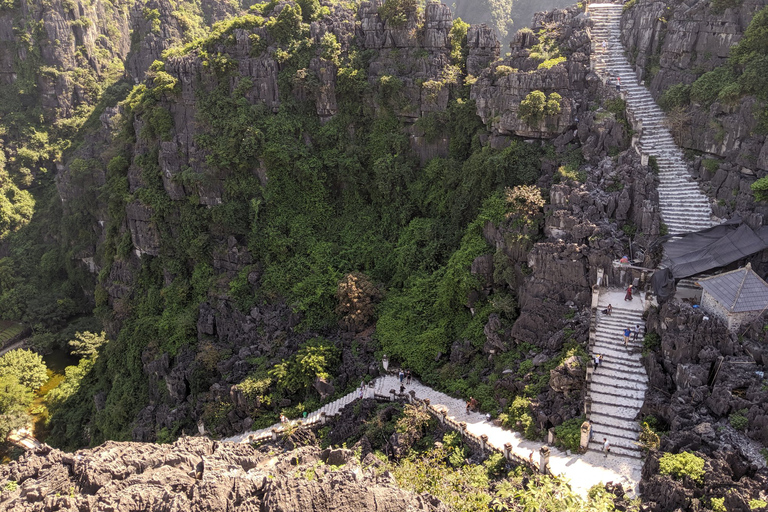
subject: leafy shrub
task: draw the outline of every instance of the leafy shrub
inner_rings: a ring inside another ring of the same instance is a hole
[[[416,13],[418,6],[417,0],[385,0],[383,4],[378,11],[379,15],[391,26],[395,28],[401,27],[407,23],[408,16]]]
[[[518,112],[518,116],[528,124],[532,125],[537,123],[546,116],[553,116],[559,114],[561,110],[560,104],[562,97],[557,93],[551,93],[548,98],[540,90],[535,90],[528,94],[521,102]]]
[[[566,421],[554,428],[558,446],[564,449],[569,450],[573,453],[577,453],[580,447],[581,431],[581,426],[586,418],[578,417]]]
[[[538,65],[537,69],[550,69],[556,65],[560,64],[566,61],[566,58],[562,56],[557,57],[548,59],[542,62]]]
[[[27,387],[32,390],[35,390],[42,386],[48,379],[47,368],[40,355],[30,350],[22,349],[16,349],[8,352],[0,357],[0,374],[2,375],[15,377],[19,383]]]
[[[625,12],[635,6],[637,2],[637,0],[628,0],[623,6],[623,12]]]
[[[29,417],[26,411],[33,399],[32,390],[20,383],[16,375],[0,373],[0,439],[5,440],[8,433],[14,429],[22,427],[29,422]]]
[[[506,468],[507,462],[502,453],[494,452],[484,461],[483,465],[485,466],[487,473],[489,479],[494,479],[502,477],[506,474]]]
[[[71,353],[82,357],[91,358],[95,357],[98,352],[99,348],[107,342],[106,333],[102,331],[100,334],[98,334],[86,331],[84,332],[77,332],[74,338],[68,342],[71,349]]]
[[[751,499],[748,504],[751,510],[755,510],[768,507],[768,503],[764,500],[760,499]]]
[[[733,82],[735,78],[728,67],[720,67],[702,75],[691,85],[690,96],[691,100],[707,106],[717,100],[720,93],[724,88]]]
[[[732,427],[737,430],[744,430],[748,427],[749,423],[748,419],[745,415],[748,413],[748,409],[744,408],[737,411],[729,415],[729,422]]]
[[[710,499],[710,507],[713,512],[728,512],[724,504],[725,498],[716,498],[714,497]]]
[[[684,84],[676,84],[664,91],[662,97],[660,98],[659,105],[664,111],[668,112],[677,107],[684,107],[689,104],[690,100],[691,86]]]
[[[500,416],[503,426],[517,430],[523,433],[526,439],[538,439],[539,432],[532,414],[531,403],[530,399],[518,396],[514,399],[505,416]]]
[[[639,437],[639,441],[644,449],[649,451],[658,449],[660,443],[660,439],[658,434],[652,430],[648,422],[643,422],[642,426],[642,430]]]
[[[517,71],[516,69],[506,65],[500,65],[495,68],[495,76],[498,77],[503,77],[513,73]]]
[[[330,341],[320,338],[305,342],[291,358],[275,365],[268,373],[280,386],[293,393],[303,391],[305,394],[317,378],[328,380],[331,376],[330,371],[338,364],[339,351]]]
[[[456,467],[464,466],[466,458],[469,453],[469,449],[463,443],[460,435],[456,432],[452,432],[444,433],[443,442],[444,447],[448,453],[448,461],[451,466]]]
[[[470,24],[466,23],[460,18],[456,18],[453,23],[449,36],[451,47],[451,62],[461,68],[462,72],[466,72],[466,61],[468,54],[467,35]]]
[[[649,332],[644,335],[643,340],[643,353],[646,354],[653,351],[657,350],[661,345],[661,338],[659,334],[655,332]]]
[[[750,187],[757,201],[768,201],[768,175],[752,183]]]
[[[724,12],[727,8],[738,8],[743,2],[743,0],[711,0],[711,8],[714,13],[720,13]]]
[[[678,454],[664,453],[659,461],[659,470],[662,475],[669,475],[678,480],[687,477],[698,483],[703,483],[703,477],[705,473],[704,466],[704,459],[690,452],[683,452]]]
[[[720,165],[720,161],[716,159],[710,158],[706,158],[702,163],[703,165],[709,173],[714,173],[718,170]]]

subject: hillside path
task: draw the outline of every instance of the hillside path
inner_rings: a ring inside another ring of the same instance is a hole
[[[594,22],[592,33],[595,70],[605,83],[617,85],[619,81],[622,94],[626,102],[626,107],[640,124],[640,149],[642,153],[655,157],[659,170],[659,204],[662,218],[670,235],[702,230],[714,225],[710,201],[690,175],[683,153],[674,140],[668,128],[668,118],[658,106],[649,91],[638,80],[635,72],[625,55],[625,50],[620,39],[620,23],[623,5],[610,3],[589,4],[589,16]]]
[[[606,457],[601,453],[590,451],[584,454],[567,454],[551,446],[550,466],[553,473],[562,476],[569,481],[573,490],[584,496],[593,485],[607,482],[622,483],[629,492],[637,496],[640,471],[635,459],[613,455]],[[485,414],[472,412],[467,413],[464,401],[449,396],[413,380],[411,385],[406,385],[406,393],[414,390],[418,399],[429,398],[431,405],[447,407],[448,412],[447,416],[458,422],[466,422],[468,431],[478,436],[487,435],[489,444],[501,451],[506,443],[512,444],[514,453],[526,459],[534,451],[534,461],[538,463],[539,457],[539,450],[544,444],[523,439],[521,434],[500,427],[486,421]],[[388,395],[391,389],[399,389],[399,382],[396,376],[387,376],[374,380],[375,394]],[[332,411],[338,411],[340,404],[349,404],[359,397],[359,391],[355,391],[308,416],[307,421],[310,421],[322,411],[330,416]],[[272,427],[231,437],[223,440],[229,442],[248,442],[250,436],[270,431],[282,426],[278,423]],[[365,392],[370,396],[370,388]]]

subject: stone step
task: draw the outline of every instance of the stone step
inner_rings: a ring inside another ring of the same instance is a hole
[[[660,201],[660,208],[668,215],[676,214],[683,215],[694,215],[695,212],[701,212],[709,207],[709,203],[703,200],[688,200],[683,204],[674,201],[666,197],[665,200]],[[700,220],[709,221],[710,215],[697,215],[693,218],[697,218]]]
[[[620,397],[622,396],[627,400],[633,402],[638,407],[642,407],[645,397],[645,390],[638,390],[622,388],[618,388],[609,384],[601,383],[590,383],[590,396],[607,395]]]
[[[647,389],[647,383],[620,381],[616,381],[609,376],[598,373],[599,374],[593,374],[590,385],[595,384],[595,385],[599,384],[616,388],[616,390],[628,393],[636,393],[640,392],[645,393]]]
[[[636,442],[639,438],[640,430],[632,430],[629,428],[619,428],[601,423],[596,417],[595,419],[589,421],[592,427],[592,440],[598,441],[602,442],[603,437],[611,438],[612,437],[624,439],[629,442]]]
[[[610,452],[606,458],[609,458],[618,456],[623,457],[630,457],[634,459],[643,459],[643,452],[639,445],[629,445],[628,443],[614,444],[609,437],[608,441],[610,448]],[[598,452],[603,452],[603,444],[602,439],[599,441],[594,440],[589,443],[589,449]]]
[[[602,444],[603,437],[607,437],[610,443],[614,444],[613,438],[615,438],[617,446],[624,446],[628,448],[636,446],[638,442],[640,431],[630,429],[628,427],[637,422],[626,422],[625,428],[610,425],[606,425],[598,422],[597,419],[590,421],[592,429],[591,441],[598,441]]]
[[[613,403],[621,405],[634,410],[640,410],[644,403],[644,394],[639,397],[629,397],[620,393],[620,390],[603,385],[595,385],[593,390],[592,386],[589,393],[590,399],[593,403]],[[602,389],[607,387],[613,391],[602,391]]]
[[[592,353],[599,353],[604,355],[614,361],[621,361],[621,363],[639,369],[643,369],[643,366],[634,351],[641,349],[641,345],[624,346],[622,337],[617,338],[615,337],[611,339],[602,339],[593,344],[591,348]]]
[[[615,306],[614,308],[614,314],[610,315],[602,315],[598,322],[597,329],[599,330],[606,326],[611,329],[621,328],[622,332],[625,327],[633,327],[638,324],[642,327],[644,323],[641,312],[635,315],[629,315],[615,314]],[[636,295],[631,301],[639,300]],[[629,301],[622,301],[623,302],[631,302]]]
[[[634,374],[633,373],[627,374],[624,373],[623,369],[618,369],[611,367],[606,367],[605,362],[592,374],[595,375],[605,376],[607,378],[625,382],[624,386],[631,387],[635,385],[647,385],[648,380],[646,375]]]
[[[591,407],[591,414],[601,414],[621,419],[625,419],[627,421],[633,421],[638,416],[639,408],[626,406],[619,403],[606,402],[596,401],[593,397]]]

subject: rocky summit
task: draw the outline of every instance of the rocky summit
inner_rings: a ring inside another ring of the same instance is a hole
[[[768,145],[767,0],[632,0],[625,2],[377,0],[0,0],[0,440],[0,502],[2,510],[436,510],[753,511],[768,508]]]

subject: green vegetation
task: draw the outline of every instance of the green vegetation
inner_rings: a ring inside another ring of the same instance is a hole
[[[658,434],[653,430],[649,422],[646,421],[642,423],[642,430],[639,437],[639,441],[644,449],[648,451],[652,451],[658,449],[660,445],[660,438]]]
[[[644,356],[651,352],[655,351],[659,349],[661,345],[661,337],[658,333],[654,332],[649,332],[644,335],[643,340],[643,347],[642,352]]]
[[[548,59],[542,62],[538,65],[537,69],[549,69],[561,63],[566,62],[566,58],[562,56],[552,58]]]
[[[557,93],[553,92],[548,97],[541,91],[535,90],[528,94],[521,102],[517,115],[529,125],[534,125],[541,121],[544,117],[554,116],[560,113],[562,97]]]
[[[659,101],[659,105],[665,112],[669,112],[675,108],[679,108],[684,107],[690,103],[691,85],[677,84],[664,91],[664,92]]]
[[[328,370],[336,366],[339,355],[337,350],[329,341],[318,338],[307,342],[299,349],[297,353],[288,360],[277,364],[267,373],[282,387],[292,393],[300,391],[306,392],[317,379],[329,380],[331,376]]]
[[[687,477],[698,483],[703,483],[703,478],[705,473],[704,466],[704,459],[689,452],[683,452],[678,454],[664,453],[659,461],[659,470],[662,475],[669,475],[678,480]]]
[[[744,430],[748,427],[749,423],[748,419],[746,416],[748,412],[748,409],[741,409],[735,412],[734,412],[729,415],[729,422],[732,427],[737,430]]]
[[[46,367],[40,355],[29,350],[23,349],[14,349],[0,356],[0,374],[7,376],[13,377],[22,385],[33,391],[43,385],[48,379],[46,371]]]
[[[764,500],[760,499],[751,499],[748,504],[751,510],[756,510],[768,507],[768,502]]]
[[[768,177],[762,177],[750,185],[751,189],[757,201],[768,201]]]
[[[416,12],[420,3],[416,0],[385,0],[383,4],[379,9],[379,15],[391,26],[395,28],[401,27],[407,23],[409,16],[413,16]]]
[[[420,166],[399,111],[406,106],[405,82],[395,76],[368,77],[372,54],[353,45],[347,52],[332,32],[313,40],[309,24],[329,9],[314,0],[302,0],[273,14],[277,2],[255,4],[247,15],[230,18],[205,31],[201,12],[189,2],[175,2],[173,15],[184,28],[183,43],[151,66],[145,82],[135,86],[116,81],[117,73],[74,81],[91,96],[80,117],[57,132],[39,121],[39,109],[20,121],[18,103],[0,106],[10,137],[24,131],[27,151],[10,151],[6,170],[20,191],[28,168],[35,179],[34,216],[27,222],[24,208],[8,210],[22,216],[6,224],[10,253],[0,260],[0,316],[32,327],[35,348],[70,348],[81,360],[66,369],[62,383],[44,397],[50,413],[50,443],[70,449],[111,439],[130,440],[137,414],[149,401],[150,389],[160,389],[160,400],[170,401],[164,383],[151,387],[144,372],[147,364],[164,357],[190,359],[189,392],[210,431],[235,407],[234,399],[211,400],[210,385],[222,379],[222,364],[233,352],[197,334],[200,305],[226,295],[243,314],[255,307],[287,304],[300,322],[289,336],[276,337],[272,351],[250,359],[237,386],[256,425],[271,423],[280,412],[293,416],[320,403],[311,383],[339,372],[341,344],[328,341],[339,327],[356,333],[378,320],[373,347],[418,373],[422,380],[458,396],[475,395],[484,411],[495,411],[500,398],[520,399],[514,417],[532,437],[538,433],[530,403],[548,387],[549,371],[562,361],[560,354],[538,368],[528,364],[533,347],[522,345],[491,364],[478,352],[467,365],[453,365],[444,357],[455,340],[468,340],[475,350],[485,342],[484,327],[493,313],[507,330],[517,316],[516,280],[531,271],[484,240],[488,224],[504,225],[523,252],[540,237],[545,201],[537,186],[544,160],[561,169],[559,179],[582,179],[578,157],[557,157],[549,144],[527,144],[517,138],[500,151],[480,144],[484,129],[465,83],[467,23],[455,22],[451,31],[451,76],[418,83],[426,93],[448,94],[448,109],[424,116],[416,123],[430,142],[443,137],[450,141],[447,155]],[[184,160],[182,170],[164,174],[163,150],[180,129],[174,121],[182,87],[165,62],[190,54],[199,58],[202,72],[195,101],[194,144],[202,158]],[[242,75],[231,53],[237,29],[260,33],[245,41],[252,56],[269,51],[278,62],[279,109],[252,101],[255,81]],[[337,66],[338,114],[329,120],[318,116],[315,101],[322,83],[311,65]],[[148,229],[157,234],[157,247],[137,257],[125,209],[139,207],[149,215]],[[71,152],[98,128],[105,107],[123,106],[114,123],[114,140],[95,151]],[[467,298],[483,285],[469,270],[475,258],[486,255],[494,257],[494,291],[467,308]],[[62,205],[44,168],[63,156],[78,197]],[[223,240],[234,240],[255,262],[230,275],[215,266]],[[419,14],[418,2],[387,0],[380,13],[393,25]],[[508,364],[528,380],[519,398],[494,386]],[[540,93],[542,105],[531,105],[530,118],[559,114],[561,97]],[[195,428],[191,421],[157,430],[158,440],[169,441],[183,429]],[[548,42],[540,48],[545,61],[563,59]],[[163,14],[148,9],[142,13],[152,31]],[[102,324],[121,327],[110,341],[101,332]],[[184,200],[171,200],[166,189],[172,186],[184,191]],[[98,283],[81,260],[92,256]],[[92,226],[105,219],[104,238]],[[34,72],[18,81],[32,87]],[[291,335],[306,332],[301,344]],[[131,293],[117,296],[115,289],[130,289]],[[87,298],[94,297],[96,320]]]
[[[27,408],[31,404],[33,396],[32,390],[20,383],[17,376],[4,373],[0,375],[0,439],[4,440],[11,430],[25,426],[29,421],[29,417],[27,413]]]
[[[753,95],[764,104],[756,110],[755,116],[758,122],[757,132],[762,133],[768,132],[768,110],[765,105],[768,100],[768,83],[766,79],[768,68],[768,47],[765,43],[768,30],[768,6],[756,13],[745,32],[744,37],[731,50],[728,63],[703,74],[689,87],[682,84],[675,85],[666,91],[661,100],[661,106],[668,111],[677,107],[684,108],[690,100],[707,107],[714,102],[733,103],[745,95]],[[741,4],[741,0],[713,0],[711,4],[714,12],[721,12],[728,8],[736,8]]]
[[[737,8],[743,4],[743,0],[711,0],[710,4],[713,12],[717,13],[721,13],[730,8]]]
[[[6,342],[19,335],[23,330],[23,325],[15,322],[4,321],[0,321],[0,346],[4,346]]]
[[[583,417],[577,417],[566,421],[554,428],[558,447],[566,450],[570,450],[573,453],[577,453],[580,447],[581,431],[581,426],[586,418]]]
[[[713,512],[728,512],[724,504],[725,498],[718,498],[714,497],[710,499],[710,507]]]

